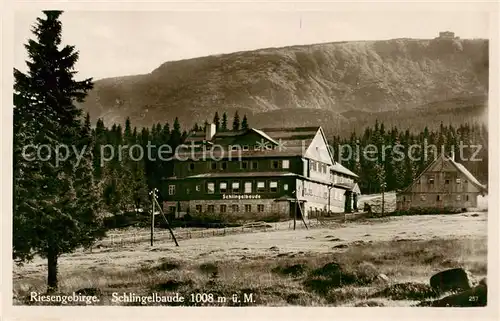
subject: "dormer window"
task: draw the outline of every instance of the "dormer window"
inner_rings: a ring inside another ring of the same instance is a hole
[[[249,150],[249,146],[247,145],[243,145],[242,148],[243,151],[248,151]]]

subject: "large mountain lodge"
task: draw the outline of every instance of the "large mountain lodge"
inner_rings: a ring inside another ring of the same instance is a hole
[[[333,156],[321,127],[258,129],[253,128],[237,131],[216,132],[215,124],[209,124],[205,131],[191,133],[184,143],[185,147],[179,152],[174,163],[173,176],[164,180],[162,195],[166,196],[163,206],[167,213],[180,217],[188,213],[225,214],[251,218],[277,215],[282,218],[297,216],[306,218],[333,212],[350,212],[357,209],[357,197],[360,193],[356,180],[358,176],[334,160]]]

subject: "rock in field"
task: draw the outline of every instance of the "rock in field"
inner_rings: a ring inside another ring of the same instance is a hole
[[[443,292],[454,290],[467,290],[471,288],[473,284],[472,277],[469,271],[462,268],[455,268],[440,272],[434,275],[430,279],[430,284],[432,288],[438,291]]]
[[[377,275],[374,281],[381,284],[385,284],[390,283],[390,280],[388,276],[382,273]]]

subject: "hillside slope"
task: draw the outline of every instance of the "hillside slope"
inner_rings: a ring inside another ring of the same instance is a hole
[[[442,114],[444,119],[454,115],[454,121],[485,116],[488,72],[488,40],[438,40],[396,39],[383,41],[346,42],[264,49],[184,60],[165,63],[149,74],[105,79],[97,81],[83,108],[91,114],[92,119],[103,118],[106,124],[114,122],[123,123],[126,117],[130,117],[134,125],[148,126],[158,122],[171,121],[177,116],[185,126],[211,119],[215,111],[226,112],[231,116],[236,109],[242,114],[247,114],[252,125],[264,127],[290,125],[320,124],[335,132],[373,121],[377,119],[395,121],[413,118],[412,125],[433,123]]]

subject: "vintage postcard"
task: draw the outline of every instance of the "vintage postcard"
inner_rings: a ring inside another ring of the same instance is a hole
[[[229,319],[239,318],[246,308],[277,308],[255,310],[293,318],[339,317],[349,318],[356,314],[393,316],[404,311],[414,319],[432,312],[494,320],[498,307],[498,150],[498,3],[471,3],[248,3],[122,4],[115,2],[106,7],[18,5],[11,7],[12,41],[10,64],[3,64],[4,79],[11,79],[3,92],[7,134],[8,172],[3,230],[5,268],[3,297],[8,319],[31,310],[33,315],[103,318],[103,310],[121,313],[122,318],[145,319],[171,311],[173,319],[195,311],[194,319],[226,312]]]

